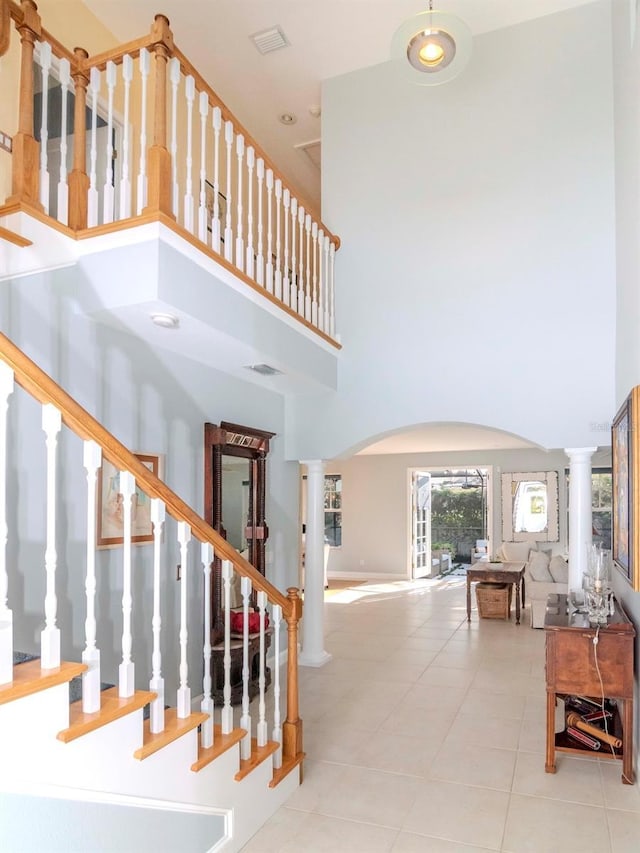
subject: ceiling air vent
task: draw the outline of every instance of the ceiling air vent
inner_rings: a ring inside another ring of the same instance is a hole
[[[279,25],[271,28],[254,34],[250,37],[254,43],[258,51],[263,55],[283,48],[290,44]]]
[[[281,375],[283,372],[265,363],[260,364],[250,365],[246,366],[246,368],[260,374],[260,375],[267,376]]]

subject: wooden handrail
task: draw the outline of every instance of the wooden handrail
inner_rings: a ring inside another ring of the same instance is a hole
[[[33,245],[32,241],[4,227],[0,226],[0,239],[13,244],[19,247],[24,248]]]
[[[285,619],[297,618],[295,600],[279,591],[188,505],[160,480],[133,454],[14,344],[5,334],[0,333],[0,357],[13,369],[16,382],[42,404],[51,403],[61,412],[63,422],[84,440],[92,440],[102,447],[104,456],[119,470],[125,470],[131,473],[142,490],[150,496],[161,499],[172,516],[189,524],[192,531],[200,541],[212,544],[217,557],[230,560],[239,574],[251,578],[254,589],[265,592],[270,601],[281,606]]]

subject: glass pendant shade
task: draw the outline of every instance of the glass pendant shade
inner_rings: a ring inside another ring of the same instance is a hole
[[[437,11],[429,10],[406,21],[399,27],[392,39],[391,56],[401,76],[420,85],[435,85],[449,81],[459,74],[466,66],[471,55],[472,41],[471,33],[467,25],[460,19],[455,16]]]

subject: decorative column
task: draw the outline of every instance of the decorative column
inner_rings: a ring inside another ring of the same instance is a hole
[[[324,462],[320,460],[311,460],[301,463],[307,466],[307,482],[305,562],[304,605],[302,624],[302,650],[299,660],[300,665],[321,667],[331,659],[331,655],[324,650],[323,610],[324,606]]]
[[[570,460],[569,517],[569,590],[582,588],[583,573],[587,569],[588,552],[592,542],[592,502],[591,457],[597,448],[564,448]]]

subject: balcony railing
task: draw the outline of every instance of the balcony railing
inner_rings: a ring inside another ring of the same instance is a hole
[[[0,0],[0,51],[19,50],[19,122],[13,141],[11,195],[2,210],[18,207],[38,212],[83,236],[131,226],[154,219],[168,225],[322,337],[335,344],[335,252],[341,243],[292,189],[264,153],[175,44],[167,17],[156,15],[149,34],[91,58],[82,47],[71,52],[43,28],[34,0]],[[21,39],[9,40],[10,17]]]

